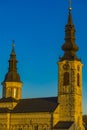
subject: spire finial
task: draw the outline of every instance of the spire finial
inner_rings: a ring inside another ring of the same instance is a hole
[[[12,40],[12,47],[13,49],[15,45],[15,41],[13,40]]]
[[[69,13],[72,9],[72,0],[68,0],[69,2]]]
[[[12,54],[15,54],[14,48],[15,46],[15,42],[16,41],[12,40]]]

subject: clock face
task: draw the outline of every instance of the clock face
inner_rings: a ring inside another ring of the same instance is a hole
[[[64,64],[63,67],[65,70],[69,69],[69,64]]]

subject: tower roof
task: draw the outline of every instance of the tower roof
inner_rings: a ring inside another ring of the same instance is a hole
[[[79,60],[77,56],[76,57],[76,53],[78,50],[79,49],[75,42],[75,29],[72,18],[72,8],[71,7],[69,8],[68,21],[65,27],[65,42],[62,47],[63,52],[64,50],[64,54],[60,59],[60,61],[67,60]]]
[[[10,58],[8,62],[9,62],[9,66],[7,74],[5,76],[4,82],[21,82],[20,79],[20,77],[18,73],[17,72],[17,66],[16,68],[17,64],[16,66],[17,63],[15,51],[14,46],[14,42],[13,40],[12,47],[12,51],[10,55]]]

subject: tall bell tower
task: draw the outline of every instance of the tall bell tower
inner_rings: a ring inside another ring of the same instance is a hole
[[[76,126],[77,126],[77,130],[84,130],[82,120],[82,68],[83,64],[82,64],[80,59],[77,57],[76,52],[78,51],[78,47],[75,42],[75,28],[72,19],[72,9],[71,7],[69,8],[68,21],[65,27],[65,42],[62,47],[62,49],[64,52],[63,56],[59,59],[58,66],[58,101],[60,105],[59,110],[59,117],[60,121],[71,121],[75,122]]]
[[[18,74],[16,65],[17,63],[16,56],[14,48],[14,42],[12,45],[12,51],[10,55],[10,58],[8,62],[9,62],[9,66],[7,74],[6,73],[5,78],[3,82],[2,83],[3,89],[2,98],[10,98],[8,97],[16,99],[18,99],[16,100],[21,99],[22,91],[22,82],[21,82],[19,74]]]

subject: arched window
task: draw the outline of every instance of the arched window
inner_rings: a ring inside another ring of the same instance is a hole
[[[12,95],[12,90],[9,86],[9,88],[7,88],[7,93],[8,97],[11,97]]]
[[[35,125],[34,128],[34,130],[38,130],[38,125]]]
[[[15,99],[17,96],[17,88],[14,88],[13,91],[13,95]]]
[[[43,129],[43,130],[47,130],[45,126]]]
[[[77,75],[77,86],[80,86],[80,76],[78,72]]]
[[[69,72],[65,72],[64,75],[63,84],[64,86],[69,85]]]
[[[22,128],[19,128],[19,130],[22,130]]]

